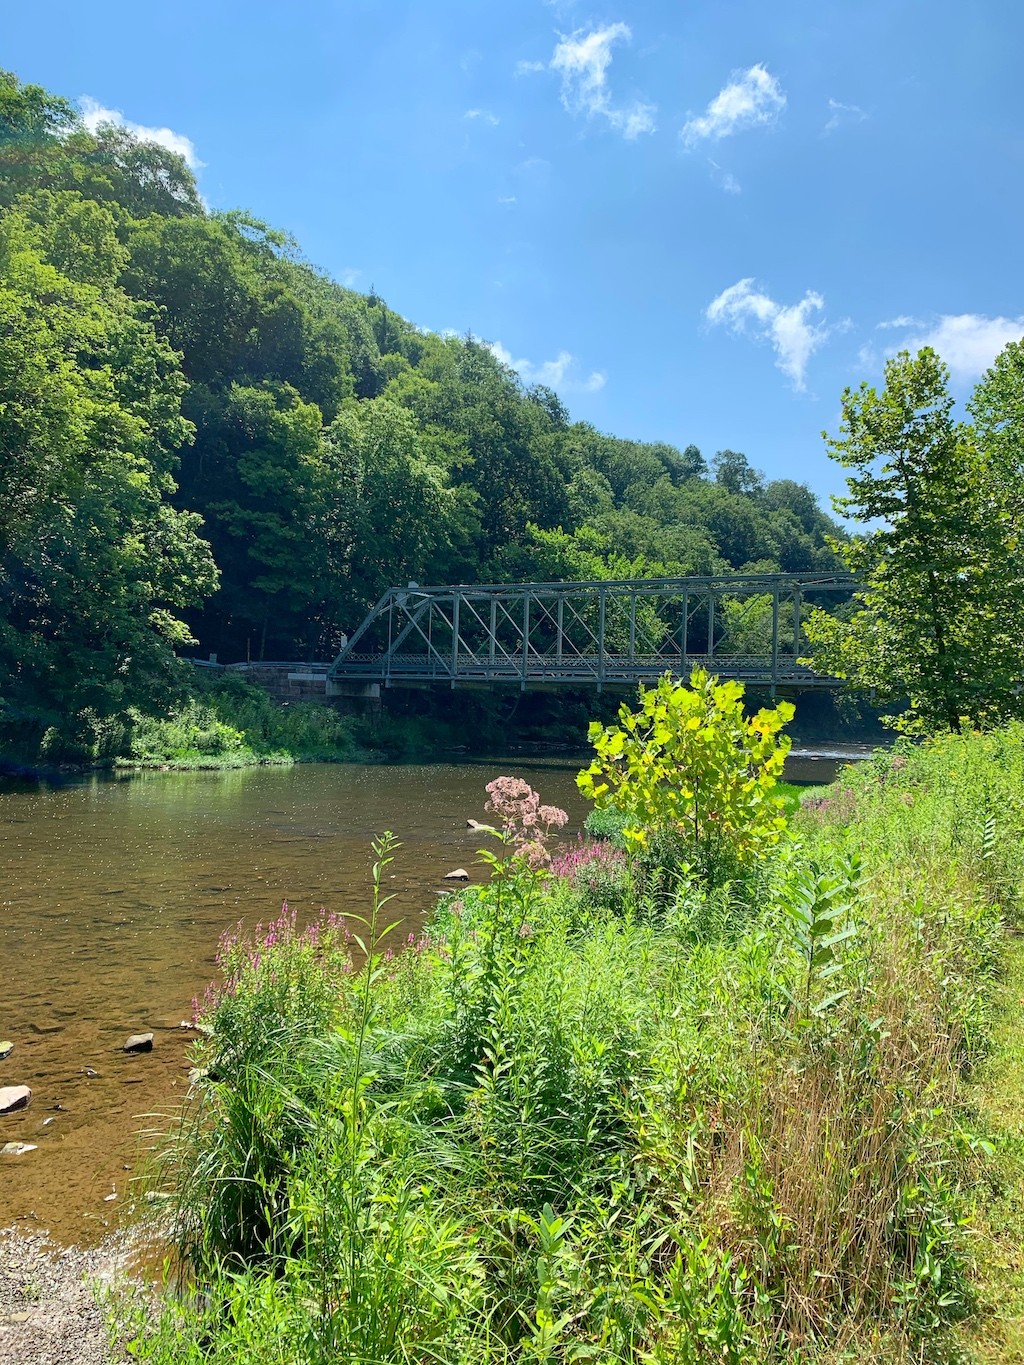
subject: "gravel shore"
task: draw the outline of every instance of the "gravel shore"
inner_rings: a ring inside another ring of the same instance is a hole
[[[125,1237],[115,1235],[95,1249],[62,1248],[51,1243],[44,1233],[26,1233],[12,1228],[0,1230],[0,1365],[112,1365],[125,1357],[110,1350],[104,1312],[97,1304],[97,1286],[109,1285],[126,1266],[132,1253]]]

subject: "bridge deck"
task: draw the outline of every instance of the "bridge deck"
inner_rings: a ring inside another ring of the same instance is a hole
[[[856,584],[849,575],[773,574],[609,581],[391,588],[383,595],[329,669],[328,684],[379,682],[386,687],[423,684],[597,687],[648,683],[667,672],[686,677],[695,666],[760,687],[836,688],[843,680],[818,674],[800,660],[805,649],[802,626],[805,603],[844,600]]]

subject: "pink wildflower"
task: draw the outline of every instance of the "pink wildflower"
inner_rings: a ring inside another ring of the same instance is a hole
[[[555,828],[562,828],[568,821],[567,812],[558,807],[550,806],[540,806],[538,813],[539,818],[548,830]]]
[[[541,805],[539,795],[524,780],[504,775],[487,784],[488,799],[486,809],[500,817],[505,841],[513,847],[514,855],[535,869],[545,866],[549,859],[546,843],[553,830],[562,828],[568,821],[568,814],[558,807]]]

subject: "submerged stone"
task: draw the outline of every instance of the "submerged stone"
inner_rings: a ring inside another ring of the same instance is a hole
[[[0,1114],[4,1114],[27,1108],[31,1101],[32,1091],[27,1085],[0,1087]]]
[[[0,1042],[0,1061],[4,1060],[10,1055],[13,1050],[14,1046],[13,1042],[5,1040]]]
[[[147,1032],[145,1033],[132,1035],[128,1038],[123,1046],[123,1051],[127,1053],[135,1053],[152,1051],[153,1045],[153,1032]]]
[[[0,1155],[11,1156],[15,1156],[22,1155],[37,1149],[36,1145],[19,1141],[13,1141],[5,1144],[0,1148]]]

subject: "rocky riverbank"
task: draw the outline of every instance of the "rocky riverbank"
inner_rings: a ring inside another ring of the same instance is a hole
[[[0,1365],[114,1365],[125,1357],[110,1348],[105,1312],[101,1304],[103,1291],[125,1275],[133,1257],[132,1245],[124,1234],[115,1234],[93,1249],[55,1246],[43,1233],[25,1233],[10,1227],[0,1231]]]

